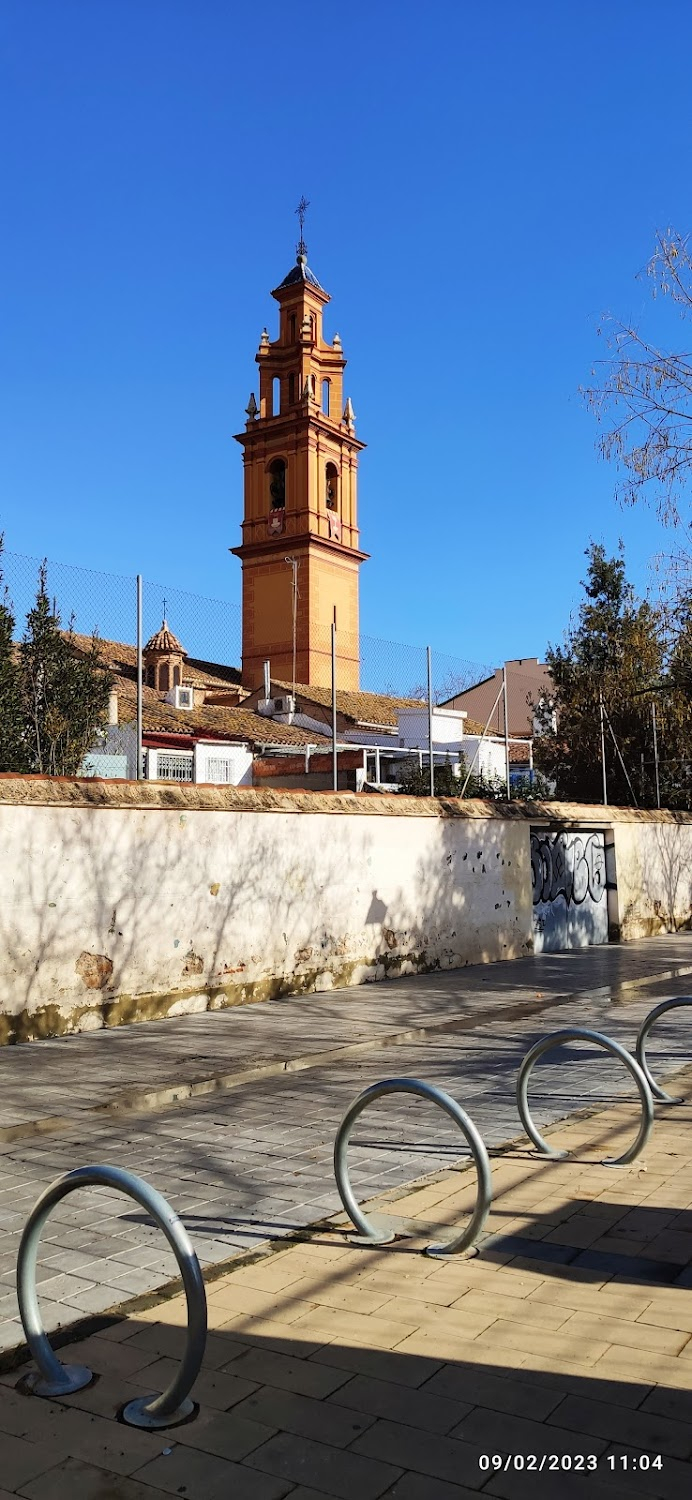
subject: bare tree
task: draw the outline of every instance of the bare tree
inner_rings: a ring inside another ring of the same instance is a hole
[[[598,443],[602,456],[617,463],[620,473],[616,496],[627,505],[646,499],[654,505],[662,522],[689,530],[690,518],[687,488],[692,472],[692,354],[665,348],[647,338],[634,324],[608,316],[599,330],[609,352],[592,373],[596,383],[582,391],[598,420],[608,424]],[[655,251],[642,274],[651,280],[653,297],[665,297],[678,307],[682,321],[692,318],[692,256],[687,239],[670,229],[657,234]]]

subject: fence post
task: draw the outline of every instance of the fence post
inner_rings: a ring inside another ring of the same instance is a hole
[[[136,638],[137,660],[137,700],[136,729],[137,745],[136,749],[137,761],[137,780],[142,779],[143,775],[143,669],[142,654],[143,644],[142,640],[143,586],[142,575],[138,573],[136,583]]]
[[[511,800],[510,769],[509,729],[507,687],[506,664],[504,664],[502,674],[504,718],[505,756],[506,782],[506,788],[507,800]]]
[[[651,710],[652,714],[653,743],[654,749],[655,780],[656,790],[657,807],[659,810],[661,806],[659,766],[656,708],[654,700],[652,700]]]
[[[338,762],[337,739],[337,715],[336,692],[336,606],[334,612],[334,617],[331,627],[331,668],[332,710],[332,750],[333,772],[333,790],[338,791]]]
[[[603,787],[603,805],[608,804],[605,748],[604,717],[604,711],[603,696],[602,691],[599,694],[600,729],[601,754],[602,775]]]
[[[433,717],[432,676],[431,647],[427,646],[427,678],[428,700],[428,736],[430,783],[430,794],[432,798],[435,794],[434,776]]]

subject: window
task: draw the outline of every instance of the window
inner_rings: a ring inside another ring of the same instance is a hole
[[[159,691],[164,692],[169,692],[169,663],[163,663],[159,669]]]
[[[209,783],[224,784],[233,784],[233,763],[230,759],[222,758],[208,758],[206,766],[206,778]]]
[[[180,683],[180,667],[176,665],[173,670],[173,688],[177,687]]]
[[[316,393],[316,378],[314,374],[310,376],[310,381],[311,393],[314,400]]]
[[[310,332],[312,341],[316,342],[317,332],[316,318],[315,314],[310,314]]]
[[[149,665],[146,670],[146,684],[151,687],[155,688],[156,684],[156,670],[154,665]]]
[[[330,416],[330,381],[326,378],[322,380],[322,410],[325,415]]]
[[[192,782],[194,778],[194,753],[169,753],[159,752],[157,758],[157,779],[166,781],[181,782]]]
[[[331,462],[326,465],[326,505],[328,510],[335,511],[338,509],[338,471],[335,465]]]
[[[294,374],[288,376],[288,400],[290,405],[294,404],[296,399],[295,392],[295,384],[296,378]]]
[[[272,509],[285,508],[285,485],[286,463],[281,459],[276,459],[269,465],[269,490]]]
[[[276,415],[280,414],[281,405],[280,396],[280,381],[279,377],[274,377],[272,381],[272,415]]]
[[[296,314],[291,314],[289,318],[289,334],[290,342],[295,343],[296,339]]]

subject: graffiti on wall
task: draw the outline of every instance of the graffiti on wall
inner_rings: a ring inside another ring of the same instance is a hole
[[[533,904],[550,903],[562,896],[567,905],[579,906],[588,900],[597,903],[603,899],[606,887],[606,866],[603,834],[559,834],[547,833],[531,833],[531,856]]]

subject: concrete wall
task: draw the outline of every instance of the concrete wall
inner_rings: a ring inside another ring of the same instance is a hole
[[[692,818],[683,815],[631,813],[628,820],[614,824],[615,873],[617,885],[615,905],[615,921],[623,939],[632,939],[685,929],[692,925]]]
[[[530,825],[586,827],[612,825],[619,887],[613,921],[626,937],[691,923],[692,818],[548,805],[543,809],[455,801],[139,783],[0,777],[0,782],[0,853],[5,879],[0,916],[0,1040],[10,1041],[252,1001],[287,992],[316,991],[393,976],[523,955],[533,950]]]

